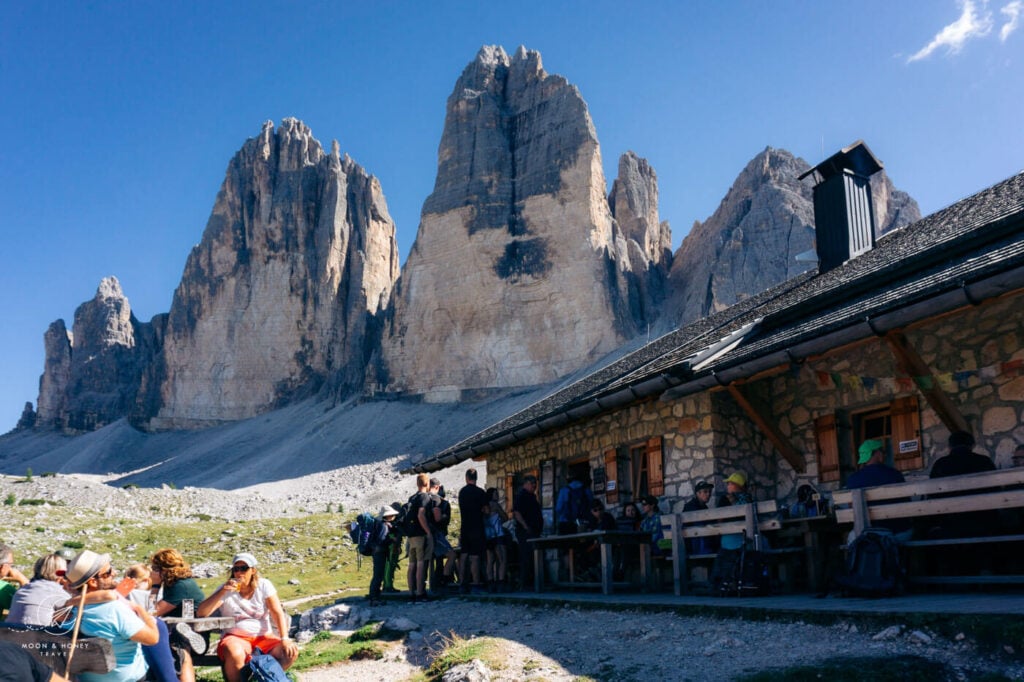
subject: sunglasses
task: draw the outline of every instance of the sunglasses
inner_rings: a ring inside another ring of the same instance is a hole
[[[116,570],[111,567],[106,571],[102,573],[97,574],[97,578],[104,578],[102,579],[108,578],[115,574]]]
[[[249,571],[251,567],[245,565],[240,566],[232,566],[231,571],[234,573],[243,573]]]

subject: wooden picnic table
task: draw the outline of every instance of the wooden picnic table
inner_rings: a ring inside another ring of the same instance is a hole
[[[179,622],[183,622],[187,624],[197,633],[228,629],[235,625],[235,620],[233,617],[212,616],[208,617],[196,617],[192,618],[172,617],[164,617],[163,619],[168,626],[172,628]]]
[[[810,590],[816,592],[823,586],[820,582],[822,578],[826,552],[829,543],[822,541],[822,536],[838,533],[835,517],[829,514],[806,517],[791,517],[781,521],[781,527],[776,533],[777,537],[797,536],[801,541],[805,560],[807,585]]]
[[[640,555],[641,581],[644,590],[648,589],[652,573],[651,562],[651,534],[646,532],[610,530],[593,531],[561,535],[546,536],[527,540],[533,546],[534,556],[535,591],[539,592],[543,591],[544,579],[544,551],[548,549],[568,550],[569,582],[572,586],[585,587],[593,587],[600,586],[604,594],[611,594],[613,590],[613,547],[632,545],[638,547]],[[574,562],[576,551],[585,548],[595,541],[599,544],[601,568],[601,580],[597,582],[576,582]]]

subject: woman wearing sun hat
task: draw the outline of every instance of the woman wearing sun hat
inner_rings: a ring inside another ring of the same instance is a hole
[[[235,626],[223,632],[217,648],[217,655],[223,662],[227,682],[240,682],[242,669],[256,647],[274,657],[286,670],[298,656],[298,647],[288,636],[289,622],[272,583],[258,574],[256,557],[247,551],[234,556],[227,581],[215,592],[200,604],[196,611],[198,616],[205,617],[216,611],[222,616],[234,617]],[[272,623],[280,634],[275,634]]]

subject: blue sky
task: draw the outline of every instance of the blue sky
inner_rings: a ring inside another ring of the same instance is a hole
[[[483,44],[501,44],[511,53],[520,44],[541,52],[545,68],[579,86],[599,134],[608,182],[614,178],[618,156],[630,148],[649,160],[659,175],[662,218],[672,222],[675,247],[695,221],[710,217],[743,166],[766,146],[787,149],[813,164],[855,139],[865,139],[897,184],[917,199],[926,215],[1024,168],[1023,0],[865,0],[861,2],[636,2],[606,1],[487,3],[437,2],[16,2],[6,3],[0,29],[0,106],[5,124],[0,153],[0,433],[14,426],[25,402],[36,400],[43,358],[42,336],[51,321],[62,317],[70,327],[76,306],[93,296],[101,277],[116,275],[140,321],[168,310],[190,248],[199,241],[229,159],[265,120],[300,117],[328,149],[332,139],[381,182],[395,221],[403,260],[414,242],[421,205],[433,186],[446,99],[463,68]]]

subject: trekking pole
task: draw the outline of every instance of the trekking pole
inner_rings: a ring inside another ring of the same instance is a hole
[[[86,583],[82,587],[82,592],[77,611],[73,630],[70,650],[67,657],[65,665],[65,677],[71,678],[70,674],[71,664],[75,650],[81,622],[83,616],[85,599],[88,587]]]

